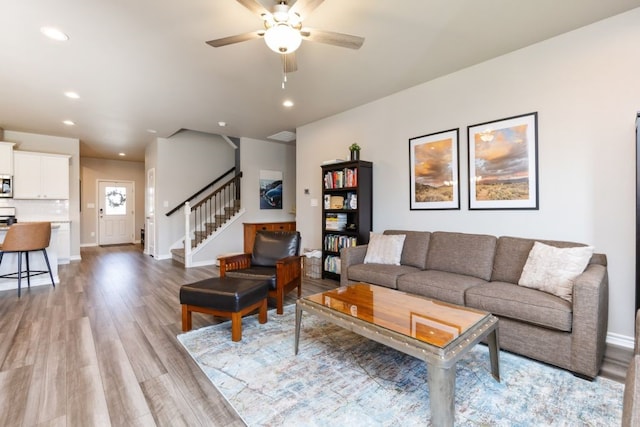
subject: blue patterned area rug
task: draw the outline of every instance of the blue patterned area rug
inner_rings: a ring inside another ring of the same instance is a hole
[[[270,311],[267,324],[259,325],[256,315],[244,318],[242,342],[231,342],[229,322],[207,327],[179,335],[179,340],[213,383],[249,426],[326,426],[347,425],[370,426],[404,426],[427,425],[430,417],[426,367],[420,360],[368,340],[307,313],[303,315],[299,354],[294,356],[295,308],[289,305],[281,317]],[[501,383],[496,382],[491,375],[488,351],[485,345],[476,345],[457,365],[455,396],[455,426],[618,426],[621,422],[623,385],[603,378],[590,382],[574,377],[571,373],[502,351],[500,355]]]

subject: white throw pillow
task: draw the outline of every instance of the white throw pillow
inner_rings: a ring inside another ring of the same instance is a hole
[[[369,241],[364,261],[365,264],[373,263],[382,264],[400,265],[401,256],[406,235],[401,234],[395,235],[385,235],[371,232]]]
[[[536,241],[530,252],[518,283],[519,285],[539,290],[556,295],[570,302],[572,301],[572,293],[575,280],[586,268],[594,250],[592,246],[561,248],[550,246]]]

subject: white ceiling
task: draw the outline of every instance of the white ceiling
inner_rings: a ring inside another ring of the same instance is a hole
[[[289,75],[285,90],[281,89],[282,73],[279,55],[269,50],[261,39],[218,48],[207,46],[204,41],[260,29],[261,19],[234,0],[19,0],[0,0],[0,128],[81,139],[81,156],[119,159],[117,152],[126,152],[125,160],[143,160],[145,146],[156,137],[167,137],[181,129],[261,139],[282,131],[293,131],[298,127],[438,77],[639,6],[640,0],[325,0],[304,22],[305,26],[362,36],[366,39],[360,51],[305,41],[297,52],[298,71]],[[70,36],[70,41],[58,42],[46,39],[38,29],[46,25],[57,26]],[[64,91],[78,91],[80,100],[66,99]],[[291,99],[296,105],[289,110],[281,106],[283,100]],[[61,121],[71,118],[77,126],[67,127]],[[269,9],[274,0],[260,0]],[[219,120],[228,123],[224,129],[218,126]],[[452,94],[463,102],[463,94]]]

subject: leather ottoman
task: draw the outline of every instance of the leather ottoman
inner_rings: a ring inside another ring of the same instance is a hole
[[[242,336],[241,317],[257,310],[259,311],[259,322],[262,324],[267,322],[267,299],[269,286],[267,281],[227,277],[215,277],[184,285],[180,289],[180,302],[182,306],[182,331],[188,331],[192,329],[192,312],[198,312],[227,318],[231,318],[232,328],[232,341],[240,341]]]

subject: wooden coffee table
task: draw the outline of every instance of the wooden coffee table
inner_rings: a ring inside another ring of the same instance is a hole
[[[315,314],[337,325],[368,338],[425,361],[427,368],[432,426],[454,426],[455,365],[473,346],[486,337],[490,353],[491,371],[494,378],[499,382],[499,356],[498,319],[489,313],[418,296],[387,288],[363,283],[359,283],[298,299],[296,305],[295,353],[298,353],[301,320],[303,310]]]

